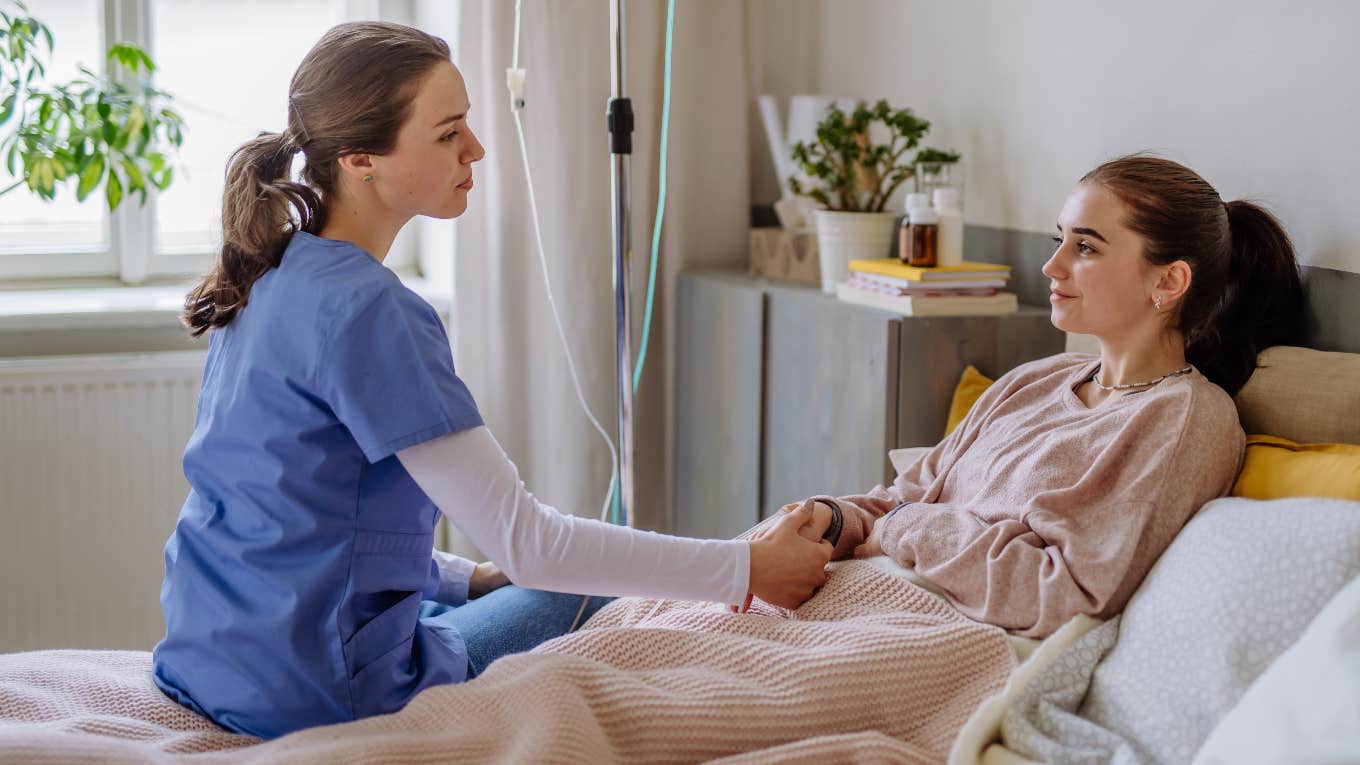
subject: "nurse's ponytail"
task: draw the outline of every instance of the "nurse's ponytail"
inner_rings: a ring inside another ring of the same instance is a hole
[[[195,336],[211,328],[224,327],[245,306],[251,285],[268,270],[279,265],[282,253],[293,231],[298,229],[314,233],[324,224],[325,209],[320,197],[311,187],[289,181],[291,160],[300,147],[288,133],[263,133],[234,151],[228,163],[222,206],[223,243],[216,265],[188,296],[183,320]]]
[[[263,133],[239,147],[228,160],[222,204],[222,246],[215,266],[187,296],[182,320],[194,336],[228,325],[247,304],[252,283],[281,262],[285,248],[297,230],[319,235],[326,222],[327,204],[338,192],[338,158],[351,154],[384,154],[393,150],[421,78],[437,64],[451,59],[446,42],[414,28],[386,22],[358,22],[339,25],[328,31],[302,61],[289,86],[288,128],[280,133]],[[292,160],[300,151],[304,160],[299,180],[292,179]]]

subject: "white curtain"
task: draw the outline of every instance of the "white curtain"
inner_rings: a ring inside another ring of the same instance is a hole
[[[467,80],[473,106],[469,120],[488,152],[474,171],[477,182],[466,214],[457,222],[453,330],[455,361],[489,426],[518,466],[527,486],[543,501],[575,515],[596,515],[605,500],[611,466],[609,453],[579,407],[552,319],[534,243],[525,179],[504,83],[512,55],[515,4],[507,0],[463,0],[454,59]],[[650,348],[635,402],[636,517],[639,527],[665,530],[670,522],[675,282],[680,269],[710,266],[744,268],[749,215],[748,126],[752,111],[746,38],[746,4],[724,0],[684,0],[676,8],[668,171],[669,181]],[[617,401],[611,249],[610,167],[604,117],[610,90],[609,0],[524,0],[519,64],[528,71],[524,126],[553,288],[589,405],[617,443]],[[664,52],[665,3],[661,0],[630,0],[627,7],[627,88],[636,116],[632,165],[634,352],[639,350],[656,195]]]

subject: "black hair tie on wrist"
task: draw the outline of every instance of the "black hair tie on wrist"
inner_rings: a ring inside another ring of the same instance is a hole
[[[832,517],[831,522],[826,531],[821,538],[831,543],[834,547],[838,544],[843,528],[843,514],[838,504],[832,500],[819,498],[814,500],[823,504],[830,508],[832,512]]]

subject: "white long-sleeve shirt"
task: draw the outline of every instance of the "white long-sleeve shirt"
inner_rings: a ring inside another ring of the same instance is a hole
[[[641,531],[562,513],[538,501],[519,480],[518,471],[488,429],[482,425],[398,451],[397,456],[410,475],[447,518],[518,585],[529,588],[588,595],[657,597],[730,603],[742,603],[748,591],[750,572],[749,542],[742,540],[700,540]],[[464,600],[472,563],[442,552],[434,555],[441,577],[440,592]]]

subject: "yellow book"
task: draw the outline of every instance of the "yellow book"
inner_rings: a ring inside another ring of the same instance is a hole
[[[849,264],[849,270],[917,281],[987,279],[1008,278],[1011,269],[1009,265],[971,262],[964,262],[953,266],[931,267],[915,267],[904,264],[897,257],[868,260],[852,260]]]

